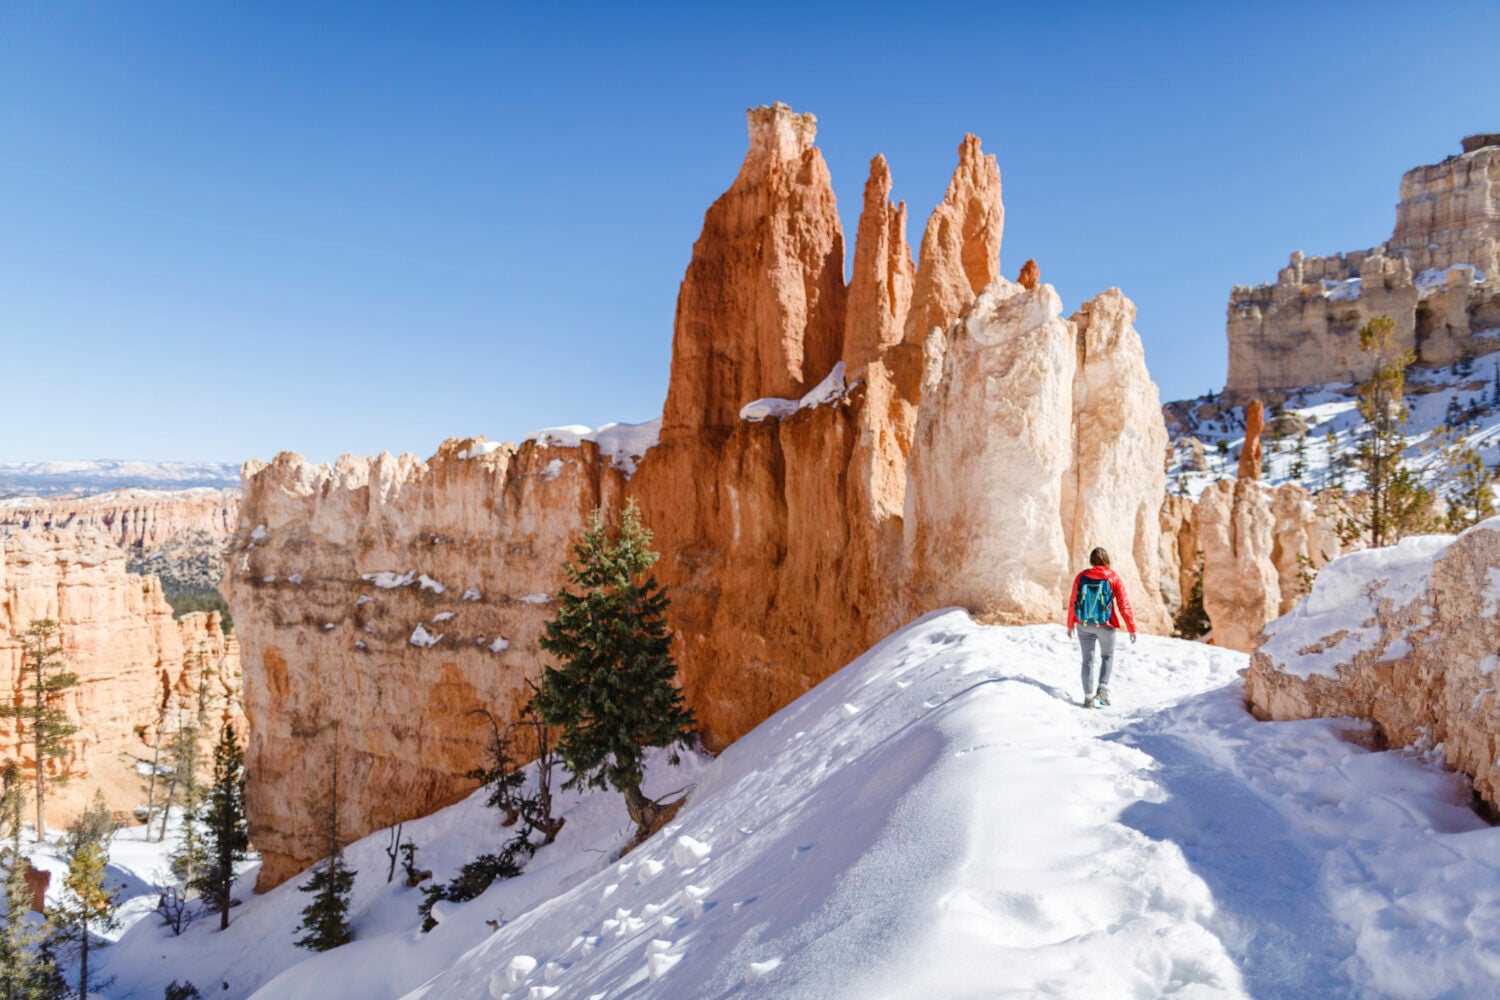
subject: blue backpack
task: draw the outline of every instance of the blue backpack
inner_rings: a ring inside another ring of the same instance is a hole
[[[1109,580],[1084,577],[1079,580],[1074,610],[1077,621],[1081,624],[1093,626],[1107,625],[1111,619],[1113,598],[1112,587]]]

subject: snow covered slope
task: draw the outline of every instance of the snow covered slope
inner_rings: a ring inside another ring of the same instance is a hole
[[[1351,720],[1256,724],[1242,709],[1241,654],[1150,636],[1118,651],[1112,710],[1081,710],[1075,647],[1058,627],[986,628],[954,610],[927,616],[886,640],[725,751],[717,760],[651,768],[655,793],[696,784],[675,823],[622,859],[611,860],[629,833],[618,795],[567,798],[568,825],[522,876],[448,909],[431,935],[416,932],[418,891],[385,882],[381,834],[356,843],[355,943],[316,957],[290,947],[303,897],[292,882],[240,906],[228,934],[201,923],[176,940],[146,921],[104,953],[114,999],[157,997],[170,978],[190,978],[224,998],[422,998],[880,998],[1005,996],[1118,997],[1422,997],[1487,995],[1500,971],[1500,836],[1467,809],[1467,786],[1422,755],[1364,750]],[[494,818],[473,799],[407,827],[440,879],[502,839]]]
[[[1447,472],[1443,446],[1450,441],[1474,447],[1490,470],[1500,467],[1500,355],[1493,355],[1455,367],[1408,370],[1406,398],[1409,418],[1403,429],[1410,445],[1404,457],[1429,484],[1440,481]],[[1266,412],[1268,425],[1284,414],[1281,428],[1269,427],[1262,439],[1266,482],[1296,482],[1315,492],[1328,487],[1362,488],[1362,476],[1351,464],[1364,423],[1358,413],[1352,386],[1318,385],[1288,392],[1278,411]],[[1164,408],[1174,449],[1168,474],[1168,491],[1197,497],[1208,483],[1237,473],[1238,458],[1246,433],[1243,407],[1223,407],[1215,394],[1168,404]],[[1204,447],[1204,468],[1194,470],[1188,438],[1196,438]]]

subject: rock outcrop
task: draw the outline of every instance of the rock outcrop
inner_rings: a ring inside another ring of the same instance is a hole
[[[1232,403],[1273,391],[1329,382],[1353,382],[1369,377],[1374,362],[1358,352],[1357,330],[1374,316],[1389,315],[1395,323],[1394,347],[1415,350],[1420,365],[1441,366],[1500,350],[1500,340],[1490,332],[1500,330],[1500,147],[1476,136],[1461,155],[1407,172],[1402,180],[1395,230],[1389,242],[1367,251],[1313,258],[1296,251],[1273,285],[1233,288],[1228,309],[1229,369],[1226,396]]]
[[[1268,627],[1252,656],[1245,687],[1251,708],[1260,718],[1283,720],[1327,716],[1353,716],[1375,722],[1379,742],[1440,748],[1449,765],[1471,776],[1476,794],[1494,812],[1500,812],[1500,763],[1495,734],[1500,732],[1500,705],[1494,672],[1500,657],[1500,519],[1490,519],[1454,539],[1444,536],[1408,537],[1396,546],[1354,553],[1322,570],[1307,600]]]
[[[637,499],[662,557],[654,571],[669,588],[680,680],[710,748],[729,743],[914,615],[958,603],[998,620],[1060,621],[1079,546],[1111,545],[1147,628],[1166,627],[1157,597],[1165,430],[1125,296],[1111,289],[1067,320],[1050,285],[1027,290],[998,278],[1002,212],[998,166],[968,136],[944,200],[927,226],[921,267],[915,269],[885,160],[871,162],[848,290],[843,286],[843,237],[810,117],[780,106],[750,111],[750,152],[732,188],[709,209],[679,296],[671,382],[658,441],[627,471],[589,444],[446,442],[429,461],[383,456],[312,467],[293,455],[249,464],[225,588],[245,651],[252,836],[264,858],[260,888],[281,882],[319,854],[319,832],[290,791],[318,780],[336,730],[349,780],[341,825],[352,837],[431,810],[466,794],[486,729],[475,708],[513,717],[546,661],[537,642],[573,538],[591,509]],[[1035,469],[1007,468],[1007,455],[1041,462]],[[1035,544],[1048,558],[1015,560]],[[979,566],[984,552],[1011,562]]]
[[[1027,290],[1034,290],[1040,281],[1039,268],[1035,259],[1028,259],[1024,264],[1016,282]]]
[[[237,645],[223,634],[217,614],[191,614],[175,621],[156,579],[126,572],[126,556],[110,537],[86,526],[21,531],[0,538],[0,681],[13,704],[28,696],[22,673],[22,635],[33,620],[48,618],[59,623],[62,658],[81,683],[63,693],[61,702],[78,731],[69,741],[69,754],[48,764],[51,773],[72,779],[49,797],[49,821],[60,824],[85,805],[98,787],[112,808],[125,811],[145,801],[135,761],[150,756],[150,742],[164,708],[177,696],[196,695],[200,669],[212,670],[210,681],[221,714],[237,717],[239,675]],[[0,737],[8,756],[29,768],[33,761],[30,747],[14,720],[0,720]]]
[[[1264,411],[1263,403],[1258,399],[1253,399],[1245,406],[1245,436],[1238,462],[1238,478],[1242,480],[1257,480],[1262,478],[1263,457],[1261,435],[1265,428]]]
[[[1360,544],[1342,540],[1337,525],[1348,515],[1346,498],[1337,491],[1325,491],[1315,496],[1293,483],[1272,487],[1252,479],[1225,479],[1209,485],[1195,505],[1185,498],[1170,498],[1163,508],[1163,565],[1168,575],[1175,568],[1175,580],[1165,583],[1184,596],[1190,592],[1201,553],[1203,605],[1211,623],[1213,644],[1248,652],[1264,625],[1288,611],[1308,591],[1311,581],[1324,565]]]

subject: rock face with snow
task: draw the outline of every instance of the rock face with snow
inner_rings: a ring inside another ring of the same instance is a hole
[[[1391,547],[1354,553],[1322,570],[1308,598],[1268,627],[1252,658],[1245,689],[1252,709],[1259,717],[1279,720],[1329,716],[1353,716],[1374,721],[1382,738],[1394,745],[1439,745],[1449,765],[1472,776],[1475,792],[1494,810],[1500,810],[1500,769],[1495,748],[1495,733],[1500,732],[1500,706],[1495,673],[1500,657],[1500,519],[1490,519],[1458,536],[1417,536]]]
[[[1500,330],[1500,145],[1466,141],[1464,153],[1407,172],[1402,180],[1394,236],[1386,243],[1367,251],[1311,259],[1296,251],[1274,284],[1233,288],[1228,309],[1229,371],[1226,393],[1234,401],[1280,389],[1367,378],[1373,365],[1358,352],[1357,330],[1369,319],[1387,314],[1395,321],[1394,346],[1415,351],[1420,365],[1450,365],[1463,355],[1478,356],[1500,349],[1500,339],[1487,332]]]
[[[623,477],[591,442],[559,447],[533,442],[486,451],[478,441],[450,440],[427,462],[387,455],[314,466],[289,453],[244,467],[244,499],[223,588],[232,606],[246,664],[245,711],[249,720],[247,805],[253,839],[263,858],[260,885],[277,885],[318,854],[316,827],[293,790],[318,787],[327,768],[336,726],[347,780],[341,802],[344,828],[354,836],[455,800],[474,786],[463,774],[476,765],[488,723],[470,712],[486,708],[503,720],[516,716],[541,668],[536,646],[572,538],[591,508],[618,506]]]
[[[849,289],[843,287],[843,237],[810,117],[777,106],[750,111],[750,150],[732,188],[709,209],[679,296],[670,387],[657,441],[623,468],[576,432],[511,446],[449,441],[428,462],[384,456],[313,467],[290,455],[249,465],[225,588],[245,647],[252,836],[265,858],[260,886],[273,886],[319,855],[319,830],[291,792],[319,779],[336,723],[351,779],[341,826],[353,836],[448,805],[469,790],[487,727],[474,708],[513,718],[546,661],[537,642],[572,541],[592,507],[637,499],[661,557],[653,571],[669,589],[679,677],[708,747],[724,747],[913,616],[956,603],[1004,621],[1061,621],[1069,579],[1094,544],[1110,546],[1146,629],[1166,628],[1157,595],[1165,429],[1126,298],[1111,289],[1067,320],[1050,285],[1026,290],[998,278],[1002,210],[998,166],[968,136],[946,195],[927,226],[921,269],[914,268],[888,166],[876,157],[866,186]]]
[[[23,634],[33,620],[52,619],[58,623],[62,660],[81,682],[64,693],[60,703],[79,730],[69,741],[68,754],[49,765],[49,771],[73,779],[49,793],[49,821],[59,825],[87,803],[97,787],[113,809],[127,811],[147,798],[133,760],[149,756],[162,708],[196,696],[200,668],[209,670],[217,715],[238,718],[239,659],[235,642],[223,634],[218,614],[189,614],[175,621],[157,579],[126,572],[126,557],[110,537],[86,526],[19,531],[0,538],[0,681],[17,699],[30,696],[23,676]],[[32,766],[30,748],[12,720],[0,720],[0,738],[24,767]]]

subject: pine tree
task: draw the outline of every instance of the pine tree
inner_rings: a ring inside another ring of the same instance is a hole
[[[46,767],[48,761],[65,756],[68,750],[67,741],[79,728],[69,723],[66,713],[57,703],[60,693],[80,683],[76,675],[66,671],[60,658],[59,624],[51,619],[32,620],[22,636],[23,653],[22,668],[31,697],[28,704],[0,706],[0,716],[17,719],[28,732],[34,757],[36,833],[39,840],[45,837],[45,789],[49,781],[62,781],[61,775],[48,779]]]
[[[1408,416],[1404,401],[1405,370],[1416,360],[1411,350],[1397,351],[1391,340],[1395,325],[1388,315],[1371,319],[1359,332],[1360,349],[1375,362],[1375,372],[1359,386],[1357,409],[1367,424],[1355,454],[1365,477],[1368,499],[1362,523],[1344,526],[1347,534],[1352,528],[1368,536],[1369,546],[1378,547],[1398,541],[1401,537],[1427,526],[1432,497],[1402,459],[1408,443],[1402,430]]]
[[[76,942],[80,961],[78,993],[80,997],[86,996],[89,979],[89,957],[92,931],[102,932],[118,927],[118,897],[122,887],[106,885],[109,844],[114,832],[113,822],[101,793],[96,791],[92,805],[71,824],[64,842],[64,856],[69,867],[63,881],[66,892],[62,903],[48,911],[48,917],[60,940]]]
[[[348,943],[353,935],[347,919],[349,904],[356,872],[346,866],[339,835],[339,757],[336,726],[330,784],[324,810],[325,856],[321,864],[299,891],[312,894],[313,899],[302,911],[302,921],[297,930],[307,932],[294,944],[320,953]]]
[[[562,590],[556,617],[546,624],[541,647],[560,661],[560,669],[547,668],[532,701],[541,721],[560,730],[557,751],[572,773],[565,787],[612,787],[623,793],[639,839],[649,835],[663,816],[664,807],[641,792],[643,752],[649,746],[691,745],[695,719],[673,682],[677,674],[664,614],[670,600],[654,577],[642,577],[658,557],[650,548],[652,539],[633,500],[623,509],[617,533],[607,532],[603,512],[594,510],[589,528],[574,546],[574,559],[563,564],[566,577],[579,591]]]
[[[214,754],[214,780],[207,797],[203,821],[203,831],[206,862],[189,885],[203,898],[207,911],[221,914],[220,929],[228,928],[236,865],[246,857],[249,845],[244,807],[244,782],[243,753],[236,740],[232,723],[224,723]]]
[[[1471,446],[1455,443],[1448,455],[1450,486],[1445,524],[1448,531],[1457,533],[1495,514],[1492,486],[1492,475],[1486,467],[1480,454]]]

